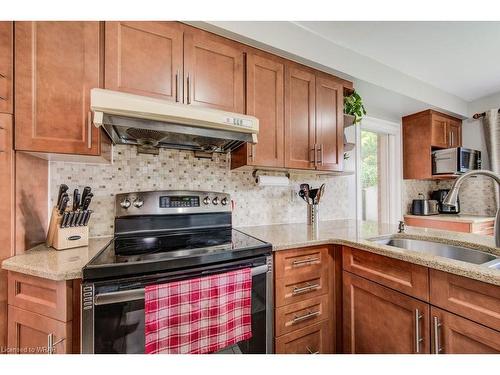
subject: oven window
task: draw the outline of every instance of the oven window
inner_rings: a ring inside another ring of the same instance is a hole
[[[145,341],[144,332],[144,299],[95,306],[94,325],[94,352],[103,354],[120,353],[140,354],[144,352]],[[252,338],[241,342],[228,348],[222,349],[220,353],[244,353],[266,354],[266,273],[252,277]]]

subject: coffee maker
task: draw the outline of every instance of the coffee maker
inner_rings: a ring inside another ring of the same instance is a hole
[[[448,189],[438,189],[440,190],[433,191],[431,194],[431,199],[439,201],[438,202],[438,212],[444,214],[458,214],[460,211],[460,201],[458,198],[456,207],[444,205],[443,202],[446,196],[450,190]]]

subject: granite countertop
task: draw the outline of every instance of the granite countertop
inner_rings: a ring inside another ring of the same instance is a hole
[[[414,215],[408,214],[404,217],[423,219],[435,220],[452,222],[469,223],[473,224],[494,221],[496,217],[486,216],[467,215],[461,214],[447,214],[429,215],[425,216],[421,215]]]
[[[274,251],[318,245],[335,244],[351,246],[375,253],[486,282],[500,286],[500,270],[491,269],[481,266],[450,259],[375,243],[367,240],[374,237],[397,233],[397,225],[379,224],[375,222],[357,222],[353,220],[333,220],[321,222],[316,232],[304,223],[242,227],[236,229],[272,244]],[[83,268],[91,258],[110,242],[111,237],[102,237],[89,239],[89,246],[59,251],[40,245],[28,251],[24,254],[7,259],[2,264],[3,269],[54,280],[67,280],[81,278]],[[489,236],[413,227],[407,227],[405,233],[396,236],[419,239],[429,239],[455,245],[461,245],[488,252],[500,256],[500,248],[495,247],[493,237]]]

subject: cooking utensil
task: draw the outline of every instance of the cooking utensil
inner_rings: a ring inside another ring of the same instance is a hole
[[[305,196],[305,192],[303,190],[299,190],[298,194],[306,203],[307,201],[307,200]]]
[[[81,205],[83,206],[84,203],[86,198],[91,192],[91,187],[88,186],[84,187],[84,188],[82,192],[81,199]]]
[[[64,228],[69,215],[69,212],[64,212],[61,220],[60,227],[60,228]]]
[[[312,189],[310,190],[309,191],[309,196],[312,203],[315,204],[315,199],[317,195],[318,191],[318,189]]]
[[[88,210],[86,215],[84,221],[83,225],[86,226],[87,226],[88,223],[91,215],[93,211],[92,210]]]
[[[66,184],[61,184],[59,188],[58,196],[56,201],[56,205],[59,205],[61,201],[63,194],[67,192],[69,188],[68,187]]]
[[[82,196],[82,202],[81,209],[85,211],[86,210],[88,209],[92,199],[93,195],[93,193],[89,193],[84,200]]]
[[[69,201],[69,196],[65,193],[63,193],[58,206],[58,211],[60,215],[62,215],[66,209],[67,205]]]
[[[86,211],[80,211],[79,214],[77,221],[76,226],[82,226],[85,218]]]
[[[74,189],[73,196],[73,211],[76,211],[78,208],[80,204],[80,194],[78,189]]]
[[[319,204],[322,196],[324,192],[325,186],[325,184],[323,183],[318,190],[318,192],[315,199],[315,204]]]
[[[311,204],[311,202],[309,192],[310,187],[309,184],[302,184],[301,183],[300,188],[304,193],[307,204]]]

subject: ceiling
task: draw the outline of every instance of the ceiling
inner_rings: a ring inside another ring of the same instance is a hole
[[[308,21],[294,23],[319,36],[345,48],[372,59],[469,102],[500,91],[500,22],[357,22],[353,21],[343,22],[329,22]]]

